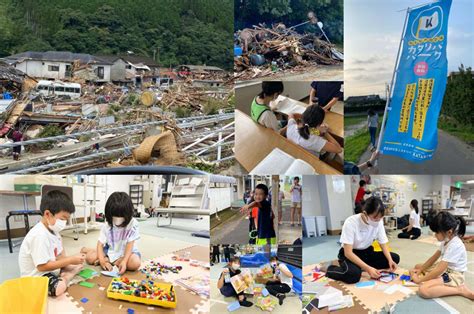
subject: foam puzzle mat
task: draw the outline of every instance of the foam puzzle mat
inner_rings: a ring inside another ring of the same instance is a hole
[[[61,313],[65,312],[70,313],[105,313],[126,312],[130,309],[135,313],[190,313],[194,314],[209,313],[210,303],[208,297],[201,296],[175,283],[177,279],[198,275],[202,275],[205,271],[209,272],[208,269],[201,266],[191,266],[189,261],[176,261],[171,258],[175,255],[183,255],[185,252],[189,258],[204,263],[209,263],[208,247],[199,246],[195,245],[169,254],[154,258],[152,260],[166,265],[183,266],[183,269],[177,273],[170,272],[162,274],[155,280],[159,282],[173,282],[178,302],[176,309],[169,309],[143,304],[111,299],[107,298],[106,293],[107,288],[112,278],[100,275],[96,275],[86,280],[95,285],[90,288],[79,285],[77,279],[73,280],[76,284],[71,285],[65,295],[55,298],[48,297],[48,313]],[[133,279],[141,280],[146,279],[146,274],[140,271],[131,272],[127,271],[123,276]],[[90,268],[100,272],[99,267],[93,267],[88,265],[84,268]],[[148,264],[151,260],[142,262],[142,267]]]
[[[383,282],[371,279],[368,274],[364,272],[360,281],[362,283],[370,281],[374,281],[376,284],[371,287],[357,287],[356,284],[347,284],[324,277],[319,280],[326,280],[329,285],[343,291],[343,294],[351,294],[354,298],[354,307],[336,311],[341,313],[345,310],[351,310],[346,313],[358,313],[360,312],[354,312],[359,305],[365,312],[360,313],[365,313],[371,312],[374,313],[381,312],[386,305],[390,306],[402,301],[411,296],[417,293],[418,287],[407,287],[403,286],[402,281],[398,278],[388,283]],[[303,274],[304,280],[309,281],[313,280],[311,272],[317,265],[317,264],[303,266]],[[407,270],[399,268],[394,272],[401,275],[407,272]],[[403,291],[396,289],[400,285]],[[323,310],[327,311],[327,307]]]

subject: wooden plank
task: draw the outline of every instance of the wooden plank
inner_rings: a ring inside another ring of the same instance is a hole
[[[278,148],[296,158],[307,162],[315,169],[318,174],[341,174],[341,172],[322,161],[317,157],[298,145],[290,141],[273,130],[266,128],[256,123],[249,117],[239,110],[235,110],[236,132],[235,155],[238,162],[249,172],[275,148]]]

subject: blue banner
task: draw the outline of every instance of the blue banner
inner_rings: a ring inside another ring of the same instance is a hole
[[[446,87],[447,77],[447,59],[446,54],[448,17],[452,0],[442,0],[413,9],[408,9],[408,17],[395,81],[385,130],[380,148],[382,154],[396,155],[411,161],[418,162],[431,159],[437,147],[437,123]]]

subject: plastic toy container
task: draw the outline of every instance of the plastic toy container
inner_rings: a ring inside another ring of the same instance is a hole
[[[48,277],[23,277],[4,281],[0,286],[0,313],[46,313],[48,292]]]
[[[112,299],[123,300],[131,302],[139,303],[158,306],[168,308],[176,308],[177,302],[177,298],[172,284],[165,283],[161,283],[146,281],[148,283],[152,283],[153,288],[158,289],[164,293],[173,295],[173,300],[164,300],[156,298],[137,296],[133,294],[133,290],[122,290],[118,291],[115,287],[118,285],[124,285],[124,278],[120,278],[116,277],[118,278],[113,278],[107,290],[107,297]],[[129,284],[127,286],[135,285],[139,285],[144,281],[139,280],[128,279]],[[131,291],[131,293],[125,292],[126,291]]]

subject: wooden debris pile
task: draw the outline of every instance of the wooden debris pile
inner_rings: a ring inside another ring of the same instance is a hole
[[[255,26],[251,29],[247,28],[237,32],[235,35],[236,41],[242,49],[242,55],[234,57],[234,78],[243,79],[248,79],[259,77],[268,76],[281,71],[298,68],[302,70],[307,66],[340,64],[341,60],[335,57],[333,53],[335,46],[313,33],[301,34],[281,24],[279,24],[271,28],[267,28],[260,26]]]

